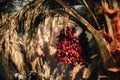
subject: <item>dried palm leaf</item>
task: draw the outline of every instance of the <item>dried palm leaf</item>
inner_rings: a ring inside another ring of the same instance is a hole
[[[56,0],[57,2],[63,6],[63,7],[69,9],[67,10],[73,14],[74,17],[75,15],[75,18],[79,20],[81,23],[85,25],[88,30],[92,33],[99,47],[100,52],[103,63],[103,64],[105,68],[111,70],[109,69],[114,68],[118,71],[119,71],[119,67],[117,66],[115,61],[108,49],[102,38],[98,35],[97,31],[93,28],[91,24],[88,22],[82,17],[74,10],[68,6],[61,0]]]
[[[106,19],[107,27],[108,34],[111,35],[112,39],[114,39],[113,30],[111,20],[107,14],[105,14],[105,13],[108,9],[109,6],[108,5],[106,1],[107,0],[102,0],[102,5],[103,9],[105,18]]]
[[[119,7],[118,4],[117,0],[112,0],[113,4],[113,8],[116,9]]]
[[[90,8],[89,7],[86,1],[84,0],[81,1],[83,2],[85,6],[88,10],[92,16],[94,20],[97,25],[98,29],[102,28],[100,26],[100,25],[97,20],[94,14]]]

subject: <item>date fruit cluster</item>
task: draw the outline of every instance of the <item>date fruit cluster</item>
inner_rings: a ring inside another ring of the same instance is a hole
[[[73,29],[72,31],[72,27],[67,27],[61,30],[59,35],[57,37],[57,41],[56,45],[57,51],[56,52],[56,56],[55,56],[58,61],[60,62],[67,63],[69,65],[73,62],[78,62],[78,63],[82,61],[82,55],[81,57],[82,52],[82,48],[81,45],[80,45],[78,40],[74,34]]]

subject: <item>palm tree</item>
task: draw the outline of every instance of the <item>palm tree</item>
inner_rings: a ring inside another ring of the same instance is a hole
[[[89,1],[81,0],[82,2],[79,3],[79,0],[69,2],[71,1],[65,0],[64,2],[61,0],[33,0],[33,1],[25,5],[22,9],[15,13],[13,13],[9,16],[5,17],[6,16],[3,16],[0,22],[1,22],[0,31],[0,63],[1,61],[0,70],[0,76],[1,76],[7,80],[13,80],[13,75],[14,77],[15,73],[19,73],[20,75],[16,77],[19,77],[21,74],[23,79],[24,80],[25,78],[29,80],[31,76],[36,78],[36,80],[39,78],[40,80],[44,80],[48,79],[53,80],[53,79],[58,80],[66,80],[73,79],[71,80],[83,79],[96,80],[98,77],[100,71],[97,71],[99,66],[104,65],[99,69],[105,70],[110,73],[113,72],[118,73],[119,69],[117,62],[116,62],[111,53],[111,48],[108,48],[111,43],[112,45],[113,39],[111,42],[111,37],[107,36],[109,33],[114,35],[110,26],[112,24],[108,23],[109,17],[103,14],[106,10],[106,8],[104,4],[107,3],[106,0],[102,0],[102,2],[96,0],[91,3]],[[62,29],[66,29],[67,26],[71,26],[75,29],[75,33],[76,37],[78,37],[81,44],[83,48],[83,62],[78,63],[74,63],[70,65],[68,65],[64,63],[62,64],[55,59],[56,51],[56,44],[57,40],[56,38],[59,34]],[[75,5],[83,5],[88,11],[78,14],[72,7]],[[96,70],[96,78],[93,79],[93,75],[89,73],[94,73],[94,70]],[[104,22],[98,21],[102,18],[98,16],[100,15],[106,18],[102,21]],[[95,12],[96,9],[100,10],[104,10],[105,11],[101,11]],[[118,3],[114,0],[111,4]],[[92,7],[93,4],[98,7]],[[89,36],[86,39],[85,35]],[[118,77],[114,80],[119,80]],[[109,4],[110,6],[110,1]],[[100,64],[95,64],[98,63]]]

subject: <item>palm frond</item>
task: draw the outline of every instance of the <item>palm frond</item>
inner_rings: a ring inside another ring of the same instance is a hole
[[[103,40],[99,35],[96,30],[92,27],[92,25],[88,22],[75,11],[71,8],[65,4],[65,3],[60,0],[55,0],[63,6],[63,7],[68,9],[69,11],[70,12],[74,15],[72,16],[76,16],[74,17],[79,20],[81,23],[85,25],[88,30],[92,33],[99,47],[102,60],[104,65],[106,69],[112,68],[116,68],[118,71],[120,69],[117,69],[118,68],[115,61],[112,56],[107,47],[107,46]]]
[[[116,9],[119,7],[118,4],[117,0],[113,0],[113,8]]]
[[[68,66],[65,64],[58,63],[55,59],[54,56],[56,52],[56,43],[57,39],[56,38],[59,34],[61,29],[65,28],[67,26],[76,26],[76,25],[80,27],[81,26],[77,24],[85,25],[81,28],[84,28],[90,31],[95,39],[99,48],[100,52],[101,58],[103,62],[105,69],[109,69],[113,68],[118,70],[118,67],[117,67],[114,59],[108,49],[105,42],[104,41],[98,33],[89,22],[80,15],[70,7],[60,0],[53,1],[54,0],[48,0],[44,2],[46,0],[35,0],[26,5],[18,12],[11,16],[9,17],[11,18],[4,20],[7,22],[3,22],[1,27],[0,28],[0,54],[2,54],[2,58],[0,57],[1,60],[3,58],[2,65],[5,71],[4,75],[5,74],[10,74],[10,73],[11,66],[14,71],[11,71],[12,72],[11,76],[12,75],[17,72],[22,73],[20,74],[24,75],[31,70],[36,71],[37,71],[40,78],[41,79],[55,79],[53,80],[62,79],[70,79],[69,73],[72,75],[73,80],[80,71],[83,66],[82,67],[78,65],[76,69],[75,66]],[[84,68],[85,72],[84,73],[86,78],[88,78],[90,73],[88,69],[90,67]],[[56,1],[57,1],[58,6],[57,7],[53,6],[50,2],[54,2],[56,5]],[[80,29],[77,29],[78,30],[77,37],[81,33]],[[85,3],[89,10],[90,12],[90,10],[89,6]],[[74,20],[79,21],[78,24]],[[95,17],[94,14],[90,13]],[[71,70],[72,73],[70,73]],[[62,6],[59,5],[61,4]],[[15,66],[12,65],[14,64]]]
[[[85,6],[88,10],[92,16],[94,20],[97,25],[98,29],[102,28],[100,26],[100,25],[97,20],[94,14],[90,8],[89,7],[86,1],[84,0],[81,1],[83,2]]]
[[[106,20],[107,26],[107,28],[108,34],[112,35],[113,38],[113,30],[111,20],[107,14],[104,14]],[[106,12],[106,8],[105,8],[107,3],[106,0],[102,0],[102,5],[104,13],[106,13],[105,10]]]

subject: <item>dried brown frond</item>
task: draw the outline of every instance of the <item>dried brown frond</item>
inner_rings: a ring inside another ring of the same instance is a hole
[[[82,69],[86,66],[82,65],[76,64],[74,68],[72,68],[74,69],[70,71],[71,80],[75,80],[75,78],[78,72],[84,70]]]
[[[34,70],[38,71],[40,77],[47,79],[51,78],[54,79],[62,79],[65,75],[67,67],[64,63],[62,66],[58,65],[54,57],[56,50],[56,36],[58,36],[61,29],[67,27],[65,26],[70,26],[73,24],[69,18],[69,15],[63,11],[61,10],[63,9],[54,10],[50,9],[49,6],[46,5],[41,2],[41,0],[36,0],[28,4],[24,7],[20,11],[13,15],[8,19],[6,23],[5,22],[6,20],[3,21],[2,24],[5,23],[1,28],[0,26],[0,36],[2,36],[2,38],[0,40],[0,51],[2,51],[3,64],[5,64],[4,67],[7,68],[6,71],[9,75],[9,66],[5,66],[10,63],[14,63],[16,70],[24,75],[25,75],[26,71],[24,68],[25,67],[29,69],[27,70],[30,70],[29,67],[26,62],[30,63],[32,67],[32,70]],[[15,73],[14,71],[13,74]],[[21,46],[22,44],[22,48]]]
[[[21,38],[19,37],[16,31],[17,30],[15,30],[18,25],[16,21],[16,19],[12,19],[9,25],[9,30],[7,35],[8,35],[6,38],[7,41],[4,43],[6,44],[5,48],[5,52],[9,54],[5,54],[5,57],[6,55],[9,59],[9,56],[12,61],[16,66],[19,72],[22,72],[20,73],[25,74],[24,69],[24,63],[23,54],[21,52],[20,44],[22,44]]]

